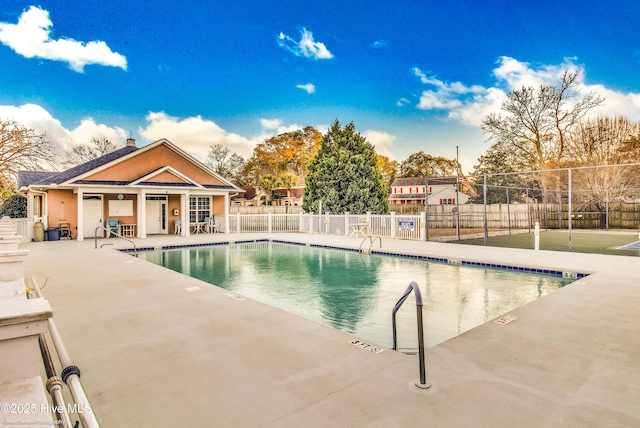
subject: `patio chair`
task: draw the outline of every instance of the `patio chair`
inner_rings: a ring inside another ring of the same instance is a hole
[[[181,218],[175,218],[173,224],[174,222],[174,233],[177,234],[181,234],[182,225]]]
[[[216,231],[216,227],[217,227],[214,217],[205,217],[205,223],[204,228],[207,233],[212,233]]]
[[[108,238],[110,237],[111,233],[118,234],[119,234],[119,223],[118,219],[114,218],[108,218],[106,221],[106,228],[108,232],[107,237]]]

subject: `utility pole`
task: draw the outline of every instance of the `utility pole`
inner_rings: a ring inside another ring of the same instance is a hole
[[[459,198],[460,176],[459,151],[459,146],[456,146],[456,160],[457,166],[456,164],[457,169],[456,178],[456,222],[457,240],[460,241],[460,223],[459,202]]]

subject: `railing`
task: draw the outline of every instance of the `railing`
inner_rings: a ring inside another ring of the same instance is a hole
[[[366,242],[367,238],[369,239],[370,243],[369,247],[367,251],[368,252],[370,253],[371,249],[376,241],[377,240],[379,240],[380,246],[381,249],[382,247],[382,241],[380,236],[378,236],[372,237],[371,235],[367,235],[360,245],[359,250],[361,252],[363,252],[362,249],[363,244]]]
[[[430,388],[431,384],[426,379],[425,357],[424,346],[423,324],[422,309],[423,304],[420,289],[416,282],[412,281],[392,310],[393,345],[393,349],[397,351],[397,340],[396,317],[396,313],[408,297],[412,290],[414,292],[417,311],[418,343],[418,353],[420,368],[420,379],[415,383],[417,387],[424,389]]]
[[[104,227],[100,226],[99,226],[95,228],[94,237],[94,244],[96,249],[98,248],[97,245],[97,234],[98,230],[103,230],[107,232],[107,237],[108,237],[112,234],[119,238],[123,239],[129,242],[133,245],[134,252],[134,256],[138,255],[137,254],[137,251],[135,243],[131,240],[125,237],[118,233],[112,231]],[[110,244],[106,244],[106,243],[101,245],[101,249],[104,245],[112,245]]]
[[[63,368],[61,374],[62,381],[67,384],[83,427],[88,428],[92,428],[100,426],[95,415],[94,411],[87,397],[80,380],[80,372],[79,368],[71,363],[71,360],[52,318],[48,318],[48,323],[49,331],[55,347],[60,362]],[[43,298],[41,291],[35,279],[31,276],[30,282],[38,298]],[[60,418],[64,416],[56,416]]]

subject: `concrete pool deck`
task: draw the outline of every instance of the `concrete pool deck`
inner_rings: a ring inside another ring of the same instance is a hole
[[[98,240],[98,244],[114,244],[95,250],[93,241],[58,241],[23,244],[20,248],[31,250],[25,265],[25,276],[35,278],[53,307],[54,319],[74,363],[81,368],[83,385],[101,424],[106,427],[215,426],[353,426],[386,427],[416,426],[565,427],[640,426],[640,263],[637,257],[627,257],[498,248],[384,239],[382,251],[594,274],[509,313],[519,318],[506,325],[489,322],[427,350],[427,376],[433,387],[422,391],[413,385],[418,376],[418,358],[389,350],[375,354],[348,344],[354,337],[249,299],[240,301],[227,297],[227,291],[113,250],[132,246],[123,239]],[[151,237],[134,241],[140,247],[258,239],[268,239],[358,248],[363,239],[307,234],[244,234]],[[398,284],[399,297],[408,284]]]

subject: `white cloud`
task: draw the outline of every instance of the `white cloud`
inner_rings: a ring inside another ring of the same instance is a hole
[[[266,129],[276,129],[282,124],[282,120],[280,119],[266,119],[262,118],[264,119],[260,119],[261,126]]]
[[[402,107],[410,103],[410,101],[406,98],[402,97],[404,98],[400,98],[396,103],[396,104],[398,107]]]
[[[126,71],[127,61],[123,55],[113,52],[104,41],[92,41],[87,43],[81,42],[68,38],[64,38],[55,40],[51,39],[51,28],[54,24],[49,17],[49,12],[38,7],[32,5],[27,11],[23,12],[16,24],[0,22],[0,42],[9,47],[19,54],[27,58],[39,58],[67,62],[74,71],[84,72],[84,66],[91,64],[119,67]]]
[[[0,106],[0,119],[7,120],[14,120],[26,127],[34,130],[38,133],[45,133],[51,140],[57,153],[62,156],[65,152],[69,150],[74,146],[82,143],[89,144],[92,138],[107,138],[119,147],[123,146],[127,135],[126,131],[119,127],[111,127],[104,124],[98,124],[91,118],[86,118],[82,120],[79,126],[74,129],[68,129],[64,127],[60,121],[56,119],[47,111],[39,105],[31,104],[27,104],[20,106]]]
[[[308,94],[312,94],[315,93],[315,85],[311,83],[306,83],[308,84],[302,84],[296,85],[296,88],[302,89],[306,91]]]
[[[330,59],[334,57],[323,43],[314,41],[312,32],[308,31],[305,27],[301,31],[301,40],[298,42],[281,32],[278,38],[278,43],[282,48],[287,50],[297,56],[302,56],[307,58],[320,59]]]
[[[426,74],[417,68],[413,69],[414,74],[425,84],[436,87],[422,92],[417,108],[425,110],[446,110],[449,117],[467,125],[479,127],[487,114],[500,112],[500,108],[508,93],[526,86],[555,85],[559,83],[562,72],[567,69],[577,70],[581,72],[578,88],[582,93],[596,92],[606,98],[605,103],[593,111],[593,115],[622,115],[634,120],[640,119],[640,93],[624,93],[607,88],[602,85],[589,85],[584,82],[586,72],[584,67],[574,64],[575,58],[566,58],[559,64],[534,66],[506,56],[500,58],[493,72],[496,82],[494,87],[485,88],[479,85],[467,86],[459,82],[447,83]]]
[[[362,134],[370,144],[375,145],[376,153],[380,155],[389,157],[390,159],[394,158],[391,152],[391,148],[394,144],[397,137],[386,132],[371,130],[365,130]]]
[[[388,47],[388,43],[386,41],[382,40],[376,40],[371,46],[372,48],[377,49],[382,48],[386,48]]]
[[[227,132],[213,121],[204,119],[200,116],[190,117],[182,119],[170,116],[163,112],[151,112],[146,116],[147,126],[139,129],[140,134],[147,140],[154,141],[165,138],[201,160],[205,161],[210,145],[220,144],[226,147],[231,151],[245,157],[250,155],[257,141],[242,136],[234,133]]]

